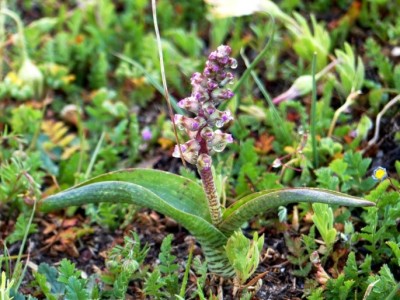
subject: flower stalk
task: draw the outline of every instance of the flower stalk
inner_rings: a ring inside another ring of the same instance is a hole
[[[222,217],[221,206],[218,196],[214,180],[211,167],[212,163],[212,160],[210,156],[206,157],[202,157],[199,161],[202,163],[197,164],[198,171],[200,175],[202,181],[202,185],[207,197],[208,201],[211,218],[213,224],[218,224],[222,221]],[[206,156],[205,153],[201,155]],[[208,162],[209,163],[203,163]]]

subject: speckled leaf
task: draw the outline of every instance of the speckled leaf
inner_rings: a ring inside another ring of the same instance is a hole
[[[80,187],[95,183],[110,181],[133,183],[149,190],[174,207],[190,214],[196,215],[208,221],[211,220],[206,196],[201,186],[189,179],[170,173],[162,171],[149,169],[128,169],[124,170],[112,172],[95,177],[63,192],[71,191]],[[144,208],[150,206],[143,204]]]
[[[257,215],[263,213],[272,208],[276,208],[280,206],[285,206],[291,203],[305,202],[318,203],[323,203],[347,206],[371,206],[375,205],[374,203],[363,199],[336,192],[328,190],[312,188],[296,188],[292,189],[286,189],[262,191],[245,196],[227,208],[223,215],[223,221],[217,226],[226,236],[230,236],[235,231],[239,229],[242,224]]]
[[[201,187],[192,181],[183,177],[160,171],[145,169],[132,169],[105,174],[92,179],[65,191],[49,197],[40,202],[39,209],[44,212],[52,211],[68,207],[94,203],[108,202],[113,203],[129,203],[149,208],[161,213],[174,219],[193,234],[201,245],[208,261],[210,271],[226,277],[233,276],[233,270],[228,261],[223,248],[228,238],[211,224],[205,195]]]

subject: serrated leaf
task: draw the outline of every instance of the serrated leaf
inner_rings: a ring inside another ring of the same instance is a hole
[[[24,236],[26,231],[28,230],[28,234],[34,233],[38,231],[37,226],[37,224],[33,223],[29,224],[29,217],[24,215],[25,214],[20,214],[18,218],[17,219],[14,230],[6,239],[10,244],[12,244],[23,239]],[[27,226],[30,225],[29,227]]]
[[[69,277],[68,283],[66,286],[66,291],[65,300],[85,300],[89,299],[89,295],[87,291],[85,290],[83,280],[80,280],[75,277],[71,277],[70,279]]]
[[[346,164],[342,159],[336,159],[329,164],[329,168],[335,173],[341,177],[344,175],[348,166],[347,162]]]
[[[74,277],[79,278],[81,273],[80,271],[75,269],[75,264],[66,259],[63,259],[61,262],[59,269],[60,274],[58,278],[58,281],[63,283],[66,284],[67,284],[70,277]]]
[[[36,284],[40,287],[41,290],[48,300],[57,300],[57,297],[52,294],[51,291],[51,285],[47,283],[47,279],[45,274],[42,274],[38,272],[34,272],[33,274],[35,279]]]
[[[45,263],[41,263],[38,269],[38,273],[45,275],[48,283],[50,286],[50,290],[52,294],[55,294],[55,296],[64,294],[65,288],[64,284],[61,283],[57,281],[58,274],[57,270],[53,267],[52,267]]]
[[[356,280],[358,277],[358,270],[354,252],[350,252],[350,253],[347,260],[346,265],[344,268],[344,272],[346,280],[347,279],[351,279]]]
[[[387,241],[386,243],[392,250],[397,260],[397,263],[400,268],[400,248],[399,244],[397,244],[393,241]]]

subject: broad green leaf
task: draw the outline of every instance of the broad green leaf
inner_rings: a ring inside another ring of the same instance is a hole
[[[133,183],[147,189],[166,201],[172,206],[187,213],[195,215],[208,221],[211,221],[206,196],[201,186],[189,179],[170,173],[162,171],[149,169],[128,169],[100,175],[63,192],[71,191],[79,187],[86,186],[90,184],[95,183],[110,181]],[[149,207],[145,202],[140,206]],[[46,200],[43,204],[47,203],[47,198]],[[41,208],[44,212],[44,207]]]
[[[277,208],[280,206],[285,206],[291,203],[306,202],[316,203],[317,202],[337,205],[352,206],[371,206],[375,205],[374,203],[363,199],[332,191],[313,188],[295,188],[291,189],[269,190],[255,193],[246,196],[237,201],[228,208],[226,210],[223,215],[223,221],[217,226],[225,235],[229,236],[235,231],[239,229],[242,224],[256,215],[263,213],[272,208]]]
[[[77,206],[90,203],[112,202],[113,203],[128,203],[137,205],[147,207],[161,213],[174,219],[195,235],[199,242],[215,243],[216,246],[221,245],[225,245],[226,237],[209,222],[194,214],[191,214],[175,207],[173,202],[169,202],[167,198],[161,198],[150,190],[136,184],[124,182],[112,181],[104,181],[74,188],[47,198],[41,203],[40,210],[46,212],[60,209],[71,206]]]
[[[85,182],[73,188],[47,198],[40,203],[39,210],[45,212],[52,211],[72,206],[77,206],[92,203],[110,202],[115,203],[128,203],[150,208],[174,219],[194,235],[202,246],[211,271],[223,276],[228,277],[233,275],[233,270],[230,266],[223,249],[228,238],[211,224],[205,196],[200,186],[185,178],[165,172],[146,169],[132,169],[123,171],[106,174]]]

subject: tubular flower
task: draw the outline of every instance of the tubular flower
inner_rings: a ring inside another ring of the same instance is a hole
[[[197,72],[193,74],[191,78],[192,92],[190,96],[179,101],[178,106],[195,114],[195,118],[190,118],[182,115],[176,114],[174,120],[180,130],[186,130],[187,133],[191,140],[181,146],[183,157],[187,162],[198,165],[198,162],[194,159],[201,159],[210,154],[221,151],[225,148],[227,144],[233,142],[232,135],[223,133],[219,129],[214,131],[214,128],[222,128],[233,119],[230,110],[222,111],[218,110],[217,106],[223,102],[232,98],[234,94],[230,89],[225,86],[232,82],[234,76],[229,70],[237,67],[237,63],[235,59],[230,57],[231,51],[230,46],[220,45],[215,52],[214,50],[209,56],[202,73]],[[173,157],[180,157],[179,147],[175,147]]]

